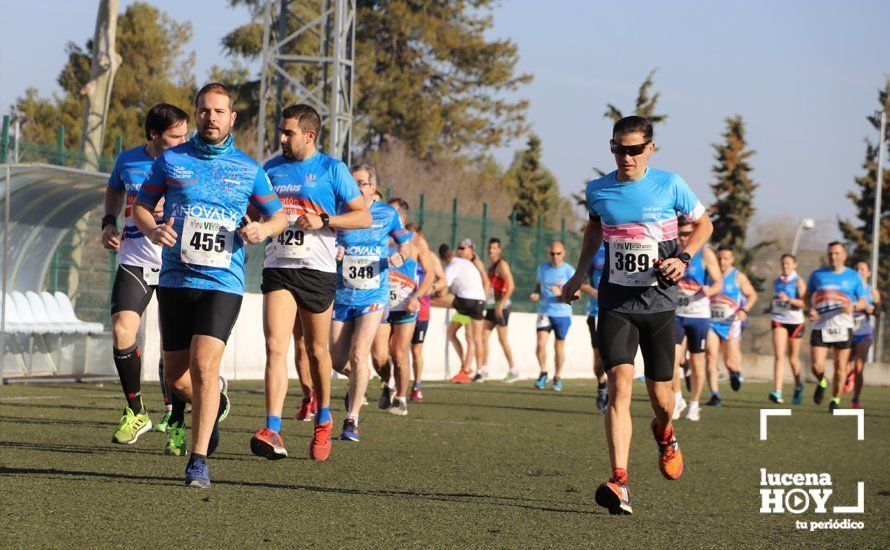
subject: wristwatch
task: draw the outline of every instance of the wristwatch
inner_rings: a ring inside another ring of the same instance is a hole
[[[330,216],[326,213],[321,213],[319,216],[323,224],[323,228],[329,228]]]
[[[688,253],[684,251],[679,254],[678,257],[682,262],[688,266],[692,260],[692,256]]]

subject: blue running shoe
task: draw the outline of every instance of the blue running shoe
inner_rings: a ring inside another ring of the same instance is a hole
[[[780,391],[774,391],[769,394],[769,400],[774,403],[781,404],[785,403],[784,402],[782,395]]]
[[[343,423],[343,427],[340,438],[342,440],[356,442],[360,442],[359,435],[357,425],[354,419],[348,417]]]
[[[712,394],[712,396],[710,400],[706,403],[706,406],[722,406],[722,402],[720,396],[716,394]]]
[[[802,383],[798,383],[795,387],[792,400],[792,404],[797,405],[801,403],[802,399],[803,391],[804,387]]]
[[[536,389],[542,390],[546,388],[545,387],[548,377],[547,373],[541,373],[534,385]]]
[[[209,473],[209,468],[204,460],[197,459],[189,461],[186,468],[186,474],[185,485],[187,486],[205,489],[210,488],[211,483]]]
[[[561,392],[563,388],[563,383],[562,379],[554,379],[552,383],[551,388],[554,392],[555,391]]]
[[[608,404],[608,397],[607,388],[602,388],[597,390],[596,407],[601,413],[605,414]]]
[[[739,391],[741,387],[741,384],[744,379],[740,373],[736,372],[730,372],[730,385],[733,391]]]

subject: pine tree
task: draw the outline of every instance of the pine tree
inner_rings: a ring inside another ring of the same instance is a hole
[[[513,209],[517,224],[528,227],[536,226],[539,214],[544,225],[549,225],[548,213],[557,205],[559,199],[555,177],[542,166],[541,159],[542,153],[540,140],[536,135],[532,135],[528,138],[527,147],[517,158],[508,172],[508,177],[512,179],[515,198]]]
[[[853,259],[871,261],[875,191],[877,183],[879,145],[866,138],[866,151],[862,166],[864,174],[854,179],[858,191],[851,191],[846,195],[854,203],[857,212],[855,219],[838,221],[845,240],[854,246]],[[885,169],[883,175],[882,203],[881,214],[879,258],[879,273],[880,289],[882,293],[890,292],[890,169]],[[880,108],[890,116],[890,77],[887,77],[883,89],[878,89],[878,100]],[[870,124],[878,132],[880,128],[880,113],[866,117]],[[890,143],[890,123],[887,128],[886,143]],[[885,150],[885,159],[890,158]]]

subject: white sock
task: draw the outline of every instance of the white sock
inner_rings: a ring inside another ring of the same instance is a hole
[[[679,402],[683,400],[683,397],[682,392],[675,392],[675,401],[678,402]]]
[[[695,409],[699,408],[699,402],[697,401],[691,401],[689,404],[690,409]]]

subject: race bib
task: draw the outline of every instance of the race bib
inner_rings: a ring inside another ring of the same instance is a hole
[[[183,223],[180,258],[183,263],[193,265],[226,268],[230,266],[235,234],[234,228],[226,225],[221,221],[204,218],[198,218],[186,217]]]
[[[855,315],[854,318],[854,332],[858,333],[867,331],[869,328],[868,317],[864,315]]]
[[[156,286],[159,284],[159,280],[160,268],[143,268],[143,278],[145,283],[150,286]]]
[[[785,315],[799,310],[799,308],[795,308],[787,301],[780,300],[779,298],[774,298],[772,302],[772,313],[778,315]]]
[[[689,307],[691,301],[691,297],[682,293],[678,295],[678,307],[681,308],[685,308]]]
[[[389,299],[391,307],[398,304],[399,291],[400,285],[394,282],[390,282],[390,286]]]
[[[653,239],[647,238],[643,240],[625,240],[621,239],[609,241],[609,282],[624,286],[637,287],[656,286],[657,282],[653,269],[654,261],[658,259],[658,243]]]
[[[292,226],[288,226],[280,235],[272,239],[271,246],[271,252],[274,257],[285,259],[305,259],[309,257],[315,243],[316,237],[312,231],[308,231]]]
[[[536,329],[545,329],[550,328],[551,325],[548,315],[538,314],[536,321]]]
[[[731,319],[737,309],[732,305],[720,302],[715,302],[710,304],[711,314],[711,319],[715,321],[727,321]]]
[[[380,258],[377,256],[367,256],[345,255],[342,261],[342,274],[345,287],[353,289],[365,290],[376,289],[380,289]]]
[[[824,343],[833,343],[846,341],[849,337],[848,329],[839,327],[830,327],[821,329],[822,341]]]

